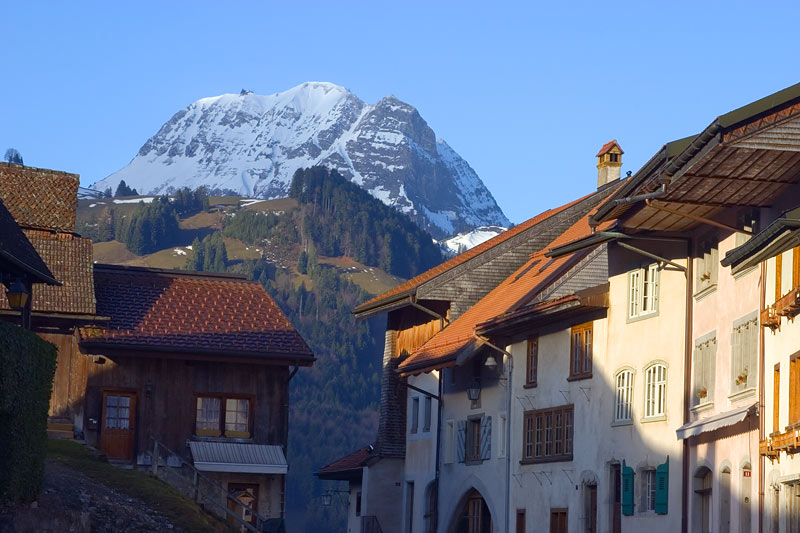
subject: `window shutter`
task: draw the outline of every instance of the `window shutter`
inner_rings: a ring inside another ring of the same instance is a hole
[[[482,460],[486,460],[490,459],[491,453],[491,416],[484,416],[481,420],[481,432],[480,455]]]
[[[668,514],[668,495],[669,473],[669,458],[668,456],[666,462],[658,466],[656,470],[655,514]]]
[[[622,514],[626,516],[631,516],[634,512],[634,470],[630,467],[627,466],[623,460],[622,475]]]
[[[466,433],[466,420],[458,420],[457,447],[456,445],[457,453],[457,461],[461,463],[465,462]]]

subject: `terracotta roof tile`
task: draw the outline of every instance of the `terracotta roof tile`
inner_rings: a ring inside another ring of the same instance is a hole
[[[53,275],[15,220],[0,199],[0,261],[3,261],[11,272],[21,273],[32,278],[33,282],[38,283],[42,282],[53,283]]]
[[[391,298],[414,290],[422,284],[462,264],[522,232],[542,222],[562,211],[588,198],[590,194],[571,202],[553,209],[548,210],[464,252],[393,288],[371,299],[355,308],[354,313],[358,314],[364,310]]]
[[[346,471],[354,470],[365,466],[366,462],[370,455],[371,447],[369,445],[359,449],[352,453],[329,464],[322,467],[317,471],[317,475],[322,474],[329,474]]]
[[[619,145],[616,139],[613,140],[608,142],[603,145],[600,150],[596,155],[596,157],[599,157],[605,154],[609,151],[610,151],[612,147],[616,145],[620,148],[620,152],[624,154],[624,152]]]
[[[23,229],[24,233],[53,275],[63,285],[59,286],[34,284],[33,289],[32,311],[37,312],[95,315],[94,287],[92,280],[92,240],[75,236],[71,233],[56,233],[49,231],[33,229]],[[8,305],[4,292],[0,290],[0,307],[8,310]]]
[[[399,365],[399,372],[404,373],[413,373],[431,369],[452,362],[457,356],[458,352],[477,341],[474,336],[475,326],[504,313],[511,311],[524,304],[548,285],[586,252],[579,252],[551,259],[544,256],[547,249],[569,243],[590,234],[592,230],[588,223],[590,212],[561,234],[544,250],[534,253],[526,263],[453,322],[430,339],[421,347]],[[596,229],[603,231],[612,226],[615,221],[607,221]]]
[[[0,197],[19,225],[25,227],[47,228],[70,232],[74,231],[77,205],[77,194],[80,176],[59,171],[29,167],[7,163],[0,163]]]
[[[142,347],[202,353],[241,354],[259,357],[283,356],[309,362],[313,360],[312,351],[261,285],[235,276],[104,265],[95,265],[94,274],[98,314],[112,318],[109,325],[102,328],[92,327],[81,328],[79,334],[82,345],[116,346],[122,349],[138,349]]]

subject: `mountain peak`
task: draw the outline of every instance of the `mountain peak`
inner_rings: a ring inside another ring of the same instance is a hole
[[[473,169],[451,148],[438,138],[413,106],[390,95],[370,106],[345,88],[328,82],[305,82],[286,91],[269,95],[258,95],[249,90],[200,99],[179,111],[146,141],[130,164],[95,184],[95,188],[116,187],[121,180],[145,194],[161,194],[185,186],[193,188],[203,185],[214,191],[266,198],[285,197],[295,170],[320,164],[338,171],[384,202],[407,214],[438,238],[486,225],[508,226],[509,222]]]

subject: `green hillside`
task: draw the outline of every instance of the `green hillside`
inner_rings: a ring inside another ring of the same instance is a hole
[[[290,472],[286,489],[289,515],[304,516],[306,530],[329,531],[344,523],[344,508],[320,506],[321,483],[312,475],[316,469],[372,441],[375,436],[385,318],[357,322],[350,311],[360,303],[441,262],[440,250],[428,235],[405,216],[380,202],[336,173],[317,167],[296,172],[290,198],[260,201],[232,196],[195,198],[183,191],[179,207],[175,199],[144,197],[79,201],[78,229],[94,239],[94,261],[165,268],[183,268],[241,273],[263,284],[319,357],[313,368],[303,370],[292,380],[289,449]]]

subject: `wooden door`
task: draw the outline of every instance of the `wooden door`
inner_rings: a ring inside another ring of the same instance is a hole
[[[612,506],[611,510],[612,514],[611,521],[611,527],[612,533],[621,533],[621,465],[615,464],[611,466],[612,480]]]
[[[597,533],[597,485],[589,485],[588,488],[588,533]]]
[[[133,460],[135,433],[136,393],[130,392],[104,391],[100,445],[101,451],[105,453],[109,459]]]
[[[550,517],[550,533],[568,533],[568,528],[567,509],[558,509],[556,510],[551,510]]]

